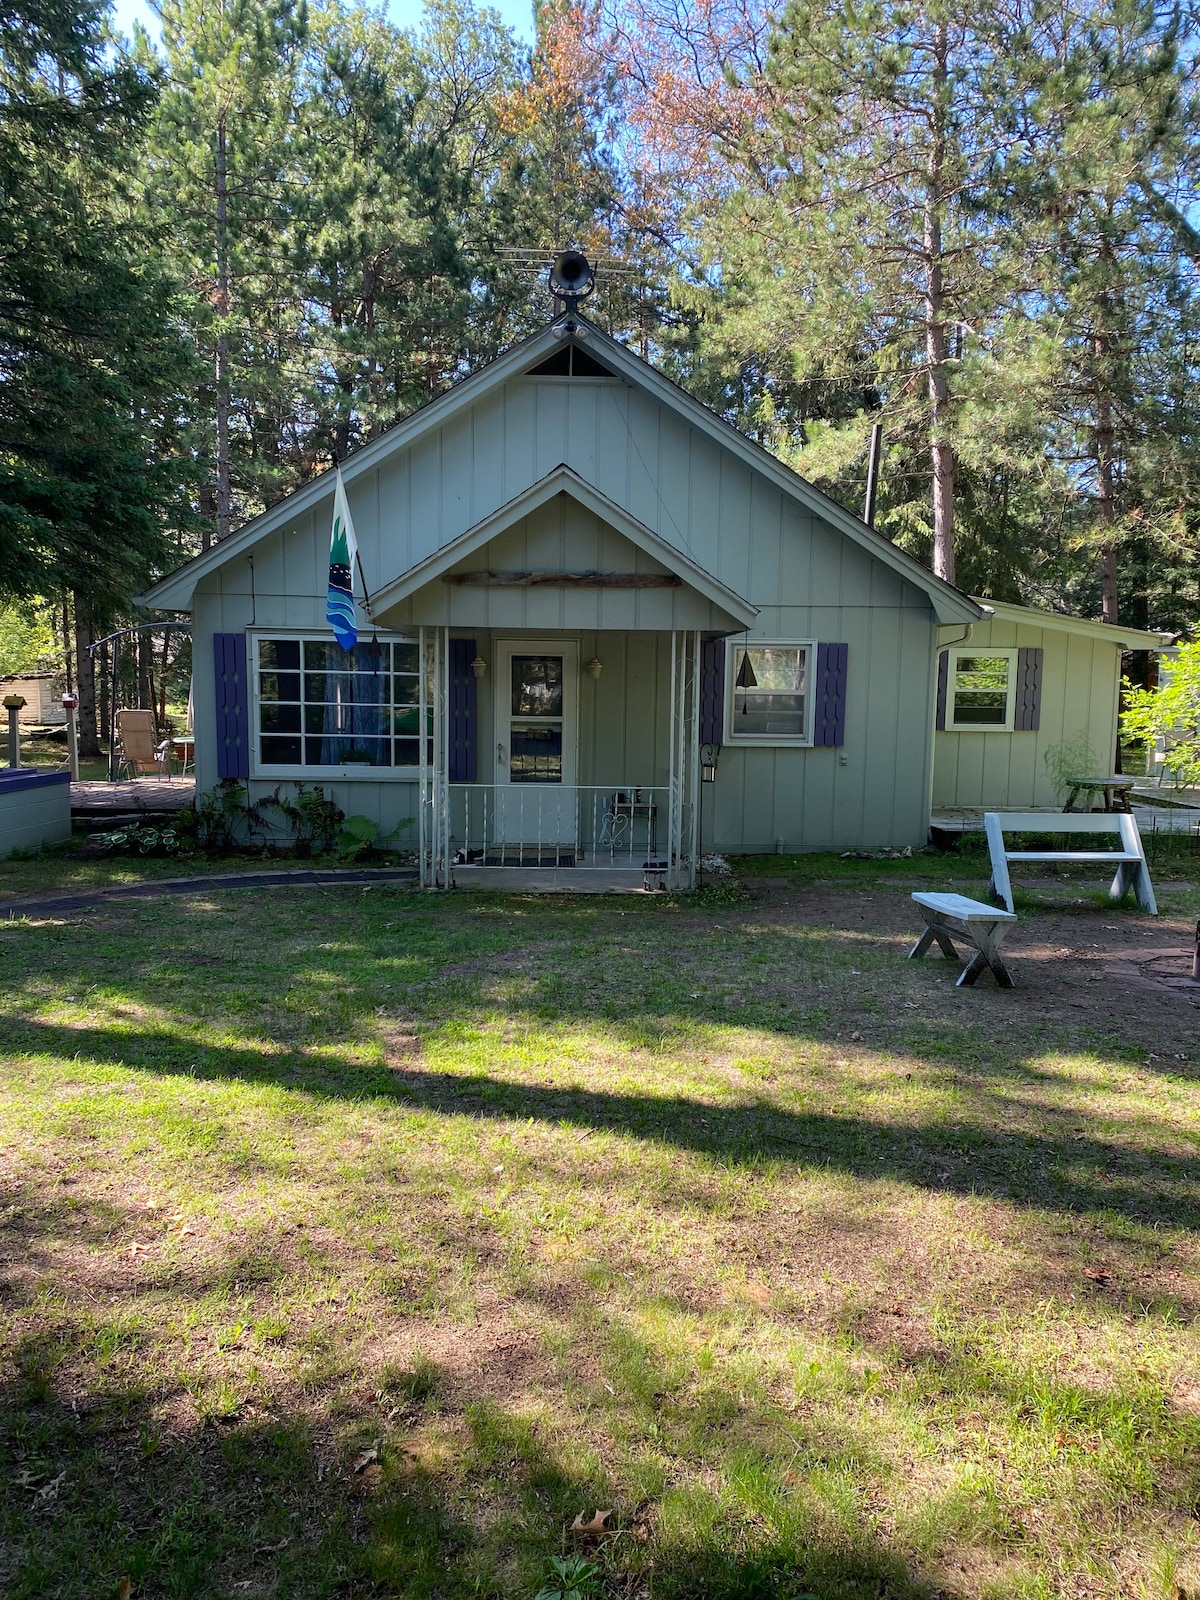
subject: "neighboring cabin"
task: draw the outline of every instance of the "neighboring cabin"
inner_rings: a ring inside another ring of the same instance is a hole
[[[64,726],[67,718],[61,700],[62,676],[49,673],[11,676],[0,678],[0,699],[13,694],[23,697],[26,703],[19,711],[19,724],[30,727]]]
[[[578,317],[563,317],[353,455],[342,468],[376,629],[362,616],[357,649],[344,656],[324,619],[334,475],[321,477],[158,584],[146,598],[153,607],[192,612],[197,784],[237,778],[258,798],[279,785],[319,784],[348,812],[368,815],[387,831],[409,817],[427,881],[513,863],[636,868],[649,858],[667,862],[669,882],[692,882],[698,851],[823,850],[924,843],[929,825],[939,645],[982,623],[986,611],[830,500],[601,331]]]

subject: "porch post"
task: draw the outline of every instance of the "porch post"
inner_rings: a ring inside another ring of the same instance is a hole
[[[676,759],[678,796],[677,803],[677,832],[675,862],[675,889],[683,886],[682,862],[684,839],[683,817],[684,803],[687,790],[687,769],[688,765],[687,732],[690,722],[687,697],[688,681],[687,667],[688,645],[688,634],[682,631],[679,636],[679,662],[678,723],[676,738],[677,755]]]
[[[426,650],[425,629],[422,625],[418,630],[419,693],[418,708],[419,777],[418,788],[419,860],[419,880],[421,887],[429,887],[428,854],[428,821],[427,817],[428,781],[427,743],[428,738]]]
[[[669,744],[668,826],[667,831],[667,888],[675,888],[677,835],[676,749],[677,693],[677,651],[678,635],[676,630],[672,628],[671,643]]]
[[[694,888],[697,880],[698,866],[700,792],[700,762],[699,735],[700,711],[701,632],[697,630],[693,633],[692,650],[690,758],[690,784],[691,804],[688,888]]]
[[[443,889],[448,891],[451,886],[449,787],[449,682],[450,630],[448,624],[441,629],[441,660],[439,665],[437,686],[441,726],[440,784],[439,789],[441,820],[440,830],[443,858]]]

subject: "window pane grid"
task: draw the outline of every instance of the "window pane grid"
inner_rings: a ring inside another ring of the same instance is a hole
[[[259,761],[264,766],[345,767],[407,767],[419,765],[419,660],[417,644],[409,642],[362,642],[346,653],[334,642],[290,639],[259,639],[258,648]]]

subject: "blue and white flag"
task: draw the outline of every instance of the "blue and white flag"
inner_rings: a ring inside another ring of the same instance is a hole
[[[353,570],[357,557],[357,542],[344,488],[341,471],[337,466],[334,496],[334,513],[330,547],[326,615],[339,645],[346,651],[352,650],[358,640],[353,583]]]

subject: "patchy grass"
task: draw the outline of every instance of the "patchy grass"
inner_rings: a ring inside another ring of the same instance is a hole
[[[611,1507],[610,1534],[582,1545],[595,1595],[673,1597],[1162,1596],[1200,1586],[1199,1111],[1194,1006],[1103,975],[1111,947],[1184,942],[1198,889],[1183,873],[1159,922],[1093,904],[1094,885],[1052,883],[1010,944],[1019,989],[958,991],[945,962],[905,963],[916,884],[983,888],[971,861],[768,861],[749,874],[772,886],[675,898],[429,897],[392,888],[202,893],[183,903],[116,902],[77,916],[1,925],[4,1138],[0,1590],[11,1597],[180,1596],[529,1597],[577,1547],[569,1524]]]

